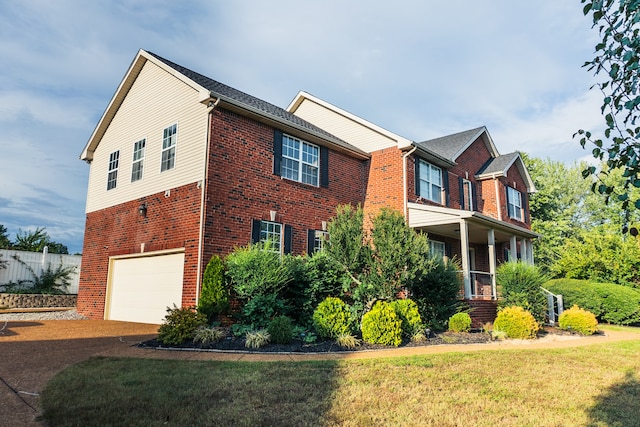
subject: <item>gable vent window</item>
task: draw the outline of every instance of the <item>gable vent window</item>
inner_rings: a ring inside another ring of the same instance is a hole
[[[508,213],[509,217],[517,220],[522,221],[523,219],[522,198],[521,193],[517,190],[511,187],[507,187],[507,201]]]
[[[133,159],[132,168],[131,182],[137,181],[142,179],[143,170],[143,166],[145,151],[145,147],[146,141],[143,139],[134,143]]]
[[[117,178],[119,162],[119,150],[110,154],[108,169],[107,191],[117,187]]]
[[[177,125],[175,124],[164,129],[163,140],[162,153],[161,168],[161,172],[168,170],[173,169],[175,165],[176,152],[177,132]]]

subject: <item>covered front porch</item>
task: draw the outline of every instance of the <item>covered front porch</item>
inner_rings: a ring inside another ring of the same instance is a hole
[[[498,264],[507,260],[519,260],[533,264],[533,239],[538,238],[538,234],[524,228],[473,211],[453,209],[412,203],[408,203],[408,223],[410,227],[427,233],[431,241],[442,242],[446,248],[446,256],[451,257],[455,256],[460,260],[463,285],[461,296],[466,300],[497,300],[496,269]]]

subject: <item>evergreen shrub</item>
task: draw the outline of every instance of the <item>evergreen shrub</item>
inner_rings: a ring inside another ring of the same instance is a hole
[[[340,335],[349,334],[351,331],[351,313],[349,305],[338,298],[334,297],[327,297],[317,307],[313,314],[313,323],[318,335],[324,338],[335,338]]]
[[[559,327],[564,330],[574,331],[583,335],[593,335],[597,330],[598,323],[594,314],[586,310],[582,309],[575,305],[569,309],[564,311],[559,317]]]
[[[401,326],[403,335],[406,338],[410,338],[421,331],[424,327],[416,302],[410,299],[399,299],[391,302],[390,304],[402,322]]]
[[[397,315],[394,309],[389,303],[382,301],[378,301],[369,312],[365,313],[362,319],[362,337],[364,341],[373,344],[380,344],[394,346],[399,346],[402,341],[402,321]]]
[[[272,319],[269,324],[267,330],[271,338],[271,342],[278,344],[287,344],[291,342],[293,333],[293,326],[292,322],[290,318],[286,316],[277,316]]]
[[[225,268],[223,263],[219,256],[213,256],[208,263],[204,273],[201,293],[198,301],[197,310],[207,316],[209,323],[213,321],[214,316],[227,310],[229,306],[229,292],[225,285]]]
[[[450,317],[448,324],[449,326],[449,331],[458,333],[465,332],[469,332],[471,329],[471,322],[472,324],[471,318],[469,314],[465,312],[460,312],[462,313],[457,313]]]
[[[195,333],[198,328],[207,324],[207,319],[205,315],[190,308],[185,307],[179,308],[174,304],[173,308],[167,308],[167,314],[163,322],[160,326],[158,332],[158,341],[164,344],[171,345],[178,345],[194,338]]]
[[[536,337],[539,326],[532,314],[518,306],[513,306],[509,307],[505,307],[499,311],[493,325],[495,331],[501,331],[506,333],[507,337],[515,339],[532,339]]]

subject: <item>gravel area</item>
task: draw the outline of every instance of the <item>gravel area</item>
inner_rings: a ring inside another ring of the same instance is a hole
[[[50,320],[84,320],[87,318],[79,314],[75,310],[53,311],[31,312],[9,313],[0,313],[0,321],[27,321]]]

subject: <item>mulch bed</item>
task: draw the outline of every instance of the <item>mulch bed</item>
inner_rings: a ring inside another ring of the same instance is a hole
[[[237,351],[253,353],[313,353],[346,352],[386,349],[393,348],[388,346],[363,343],[356,348],[347,348],[339,346],[334,340],[317,341],[313,343],[305,343],[301,340],[295,339],[289,344],[285,345],[279,344],[270,344],[257,349],[245,347],[245,341],[244,337],[229,336],[221,341],[208,344],[195,343],[191,340],[180,345],[170,346],[165,345],[154,339],[143,342],[138,346],[145,348],[173,348],[203,350],[230,351]],[[428,339],[423,342],[413,342],[406,340],[398,347],[414,347],[449,344],[465,344],[486,343],[492,340],[488,334],[479,331],[467,333],[431,333]]]

